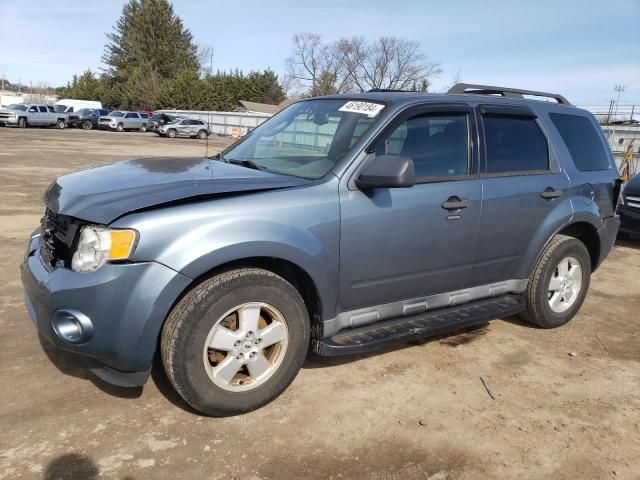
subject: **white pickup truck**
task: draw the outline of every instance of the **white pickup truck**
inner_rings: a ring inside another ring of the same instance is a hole
[[[0,110],[0,125],[5,126],[17,126],[21,128],[29,126],[55,126],[61,129],[77,121],[77,115],[61,112],[56,112],[53,107],[42,104],[13,104],[6,108]]]

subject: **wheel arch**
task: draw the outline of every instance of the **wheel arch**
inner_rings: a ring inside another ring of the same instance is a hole
[[[208,269],[193,280],[180,294],[175,300],[168,313],[175,307],[185,295],[204,281],[227,271],[243,268],[260,268],[271,272],[285,279],[296,289],[303,299],[309,315],[311,326],[312,336],[321,335],[322,321],[322,298],[317,283],[307,271],[298,264],[283,258],[260,256],[254,256],[230,260]],[[166,322],[166,317],[162,323]]]
[[[584,244],[588,251],[590,256],[592,272],[596,270],[599,264],[601,248],[601,242],[598,231],[602,224],[602,219],[589,214],[579,214],[572,217],[558,226],[547,239],[543,246],[539,250],[530,270],[531,272],[535,268],[549,243],[558,235],[565,235],[570,236],[579,240]]]

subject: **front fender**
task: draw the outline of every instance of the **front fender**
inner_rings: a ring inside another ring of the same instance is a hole
[[[285,260],[303,269],[314,282],[323,304],[323,316],[334,316],[337,302],[337,287],[339,252],[339,213],[336,193],[332,186],[320,185],[314,188],[305,188],[303,196],[298,189],[266,192],[257,194],[237,196],[131,214],[113,223],[115,227],[134,228],[140,232],[140,242],[134,253],[133,261],[157,261],[194,280],[221,265],[250,258],[263,257]]]

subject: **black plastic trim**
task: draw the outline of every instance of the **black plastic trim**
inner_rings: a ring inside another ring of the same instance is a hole
[[[506,317],[522,312],[526,306],[523,295],[508,294],[484,299],[452,307],[444,308],[406,318],[393,319],[339,332],[332,337],[324,339],[313,339],[312,348],[315,353],[322,356],[336,356],[360,354],[373,351],[390,345],[454,331],[463,328],[483,323],[497,318]]]

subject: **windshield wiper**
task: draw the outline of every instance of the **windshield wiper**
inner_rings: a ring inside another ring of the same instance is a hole
[[[225,163],[229,163],[229,159],[228,161],[221,153],[218,153],[209,158],[224,162]]]
[[[229,160],[225,159],[226,162],[231,164],[240,165],[245,167],[254,169],[262,171],[264,171],[268,170],[267,168],[262,165],[258,164],[251,160],[247,159],[233,159]]]

